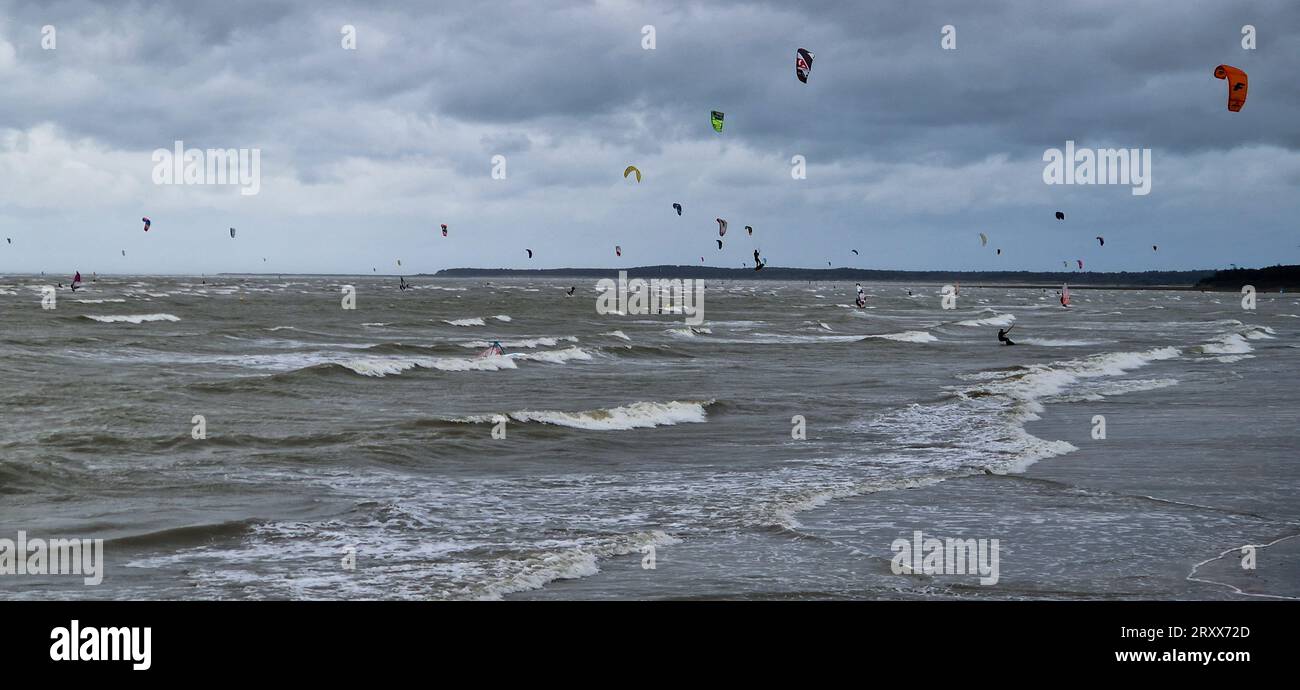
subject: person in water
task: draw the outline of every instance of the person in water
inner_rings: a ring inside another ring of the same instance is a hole
[[[1005,329],[1000,329],[998,333],[998,340],[1004,345],[1015,345],[1015,343],[1009,339],[1008,334],[1014,328],[1014,324],[1010,327]]]
[[[568,296],[573,296],[576,290],[576,286],[574,286],[570,288],[570,290],[566,293],[567,295]]]

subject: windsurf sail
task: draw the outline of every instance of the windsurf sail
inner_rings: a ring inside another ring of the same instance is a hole
[[[1068,286],[1063,284],[1062,292],[1060,301],[1063,307],[1068,307],[1070,303],[1070,296]]]
[[[499,342],[500,341],[492,341],[491,345],[486,349],[480,353],[479,357],[502,356],[505,354]]]

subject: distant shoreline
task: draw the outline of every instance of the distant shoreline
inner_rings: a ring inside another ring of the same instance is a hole
[[[747,280],[845,282],[919,284],[964,284],[969,287],[1059,288],[1063,284],[1112,289],[1192,289],[1197,282],[1216,275],[1213,270],[1124,272],[946,271],[935,270],[913,271],[840,268],[813,269],[771,267],[761,270],[698,266],[661,265],[618,268],[499,269],[456,268],[438,271],[433,278],[615,278],[620,271],[626,271],[629,278],[693,278],[720,280]]]
[[[544,277],[607,278],[626,270],[629,278],[682,278],[795,281],[853,281],[858,282],[931,284],[966,283],[968,287],[1021,288],[1054,288],[1064,284],[1093,288],[1175,290],[1238,291],[1245,285],[1254,285],[1257,290],[1267,292],[1285,289],[1300,291],[1300,266],[1276,266],[1260,269],[1118,272],[949,271],[912,271],[836,268],[816,269],[771,267],[761,270],[698,266],[660,265],[621,268],[497,269],[456,268],[439,271],[433,276],[440,278],[477,278]]]

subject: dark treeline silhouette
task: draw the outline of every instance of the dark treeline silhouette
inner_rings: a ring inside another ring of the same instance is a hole
[[[1006,285],[1058,285],[1065,283],[1076,285],[1129,287],[1159,286],[1190,288],[1199,281],[1215,275],[1212,270],[1176,271],[1115,272],[947,271],[870,270],[847,268],[816,269],[767,267],[761,272],[748,268],[730,268],[699,266],[661,265],[620,268],[496,269],[464,268],[445,269],[436,273],[438,277],[564,277],[605,278],[616,277],[619,270],[626,270],[630,278],[687,278],[751,280],[947,283],[959,282],[973,286],[983,284]]]
[[[1212,276],[1208,276],[1199,281],[1195,287],[1199,289],[1239,291],[1244,285],[1251,285],[1261,291],[1273,291],[1281,288],[1290,291],[1300,291],[1300,265],[1276,265],[1260,269],[1233,269],[1216,271]]]

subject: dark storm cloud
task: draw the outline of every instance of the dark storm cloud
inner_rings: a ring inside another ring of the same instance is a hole
[[[1230,3],[1088,3],[1067,9],[1059,3],[1008,0],[982,3],[649,3],[645,5],[425,2],[370,4],[254,2],[105,5],[96,3],[20,4],[11,7],[9,35],[21,58],[63,70],[93,72],[95,83],[80,96],[60,92],[60,75],[0,107],[10,127],[53,121],[72,132],[124,147],[153,147],[159,139],[281,138],[299,149],[357,155],[387,155],[375,141],[347,136],[350,104],[500,126],[545,121],[559,131],[654,147],[667,139],[710,137],[708,111],[724,110],[729,140],[799,150],[823,160],[863,156],[900,157],[941,150],[959,161],[1002,152],[1025,156],[1068,137],[1181,151],[1255,143],[1300,147],[1300,133],[1286,124],[1300,105],[1300,90],[1281,86],[1291,82],[1300,38],[1273,28],[1300,25],[1300,5],[1292,2]],[[1252,74],[1254,127],[1220,131],[1223,88],[1209,74],[1219,61],[1237,62]],[[809,85],[793,80],[793,48],[806,45],[818,55]],[[61,32],[58,60],[38,48],[39,25],[53,23]],[[1240,51],[1238,30],[1246,22],[1261,27],[1263,51]],[[359,50],[341,50],[339,26],[357,25]],[[940,26],[957,27],[958,50],[939,50]],[[658,49],[641,50],[640,25],[656,26]]]

